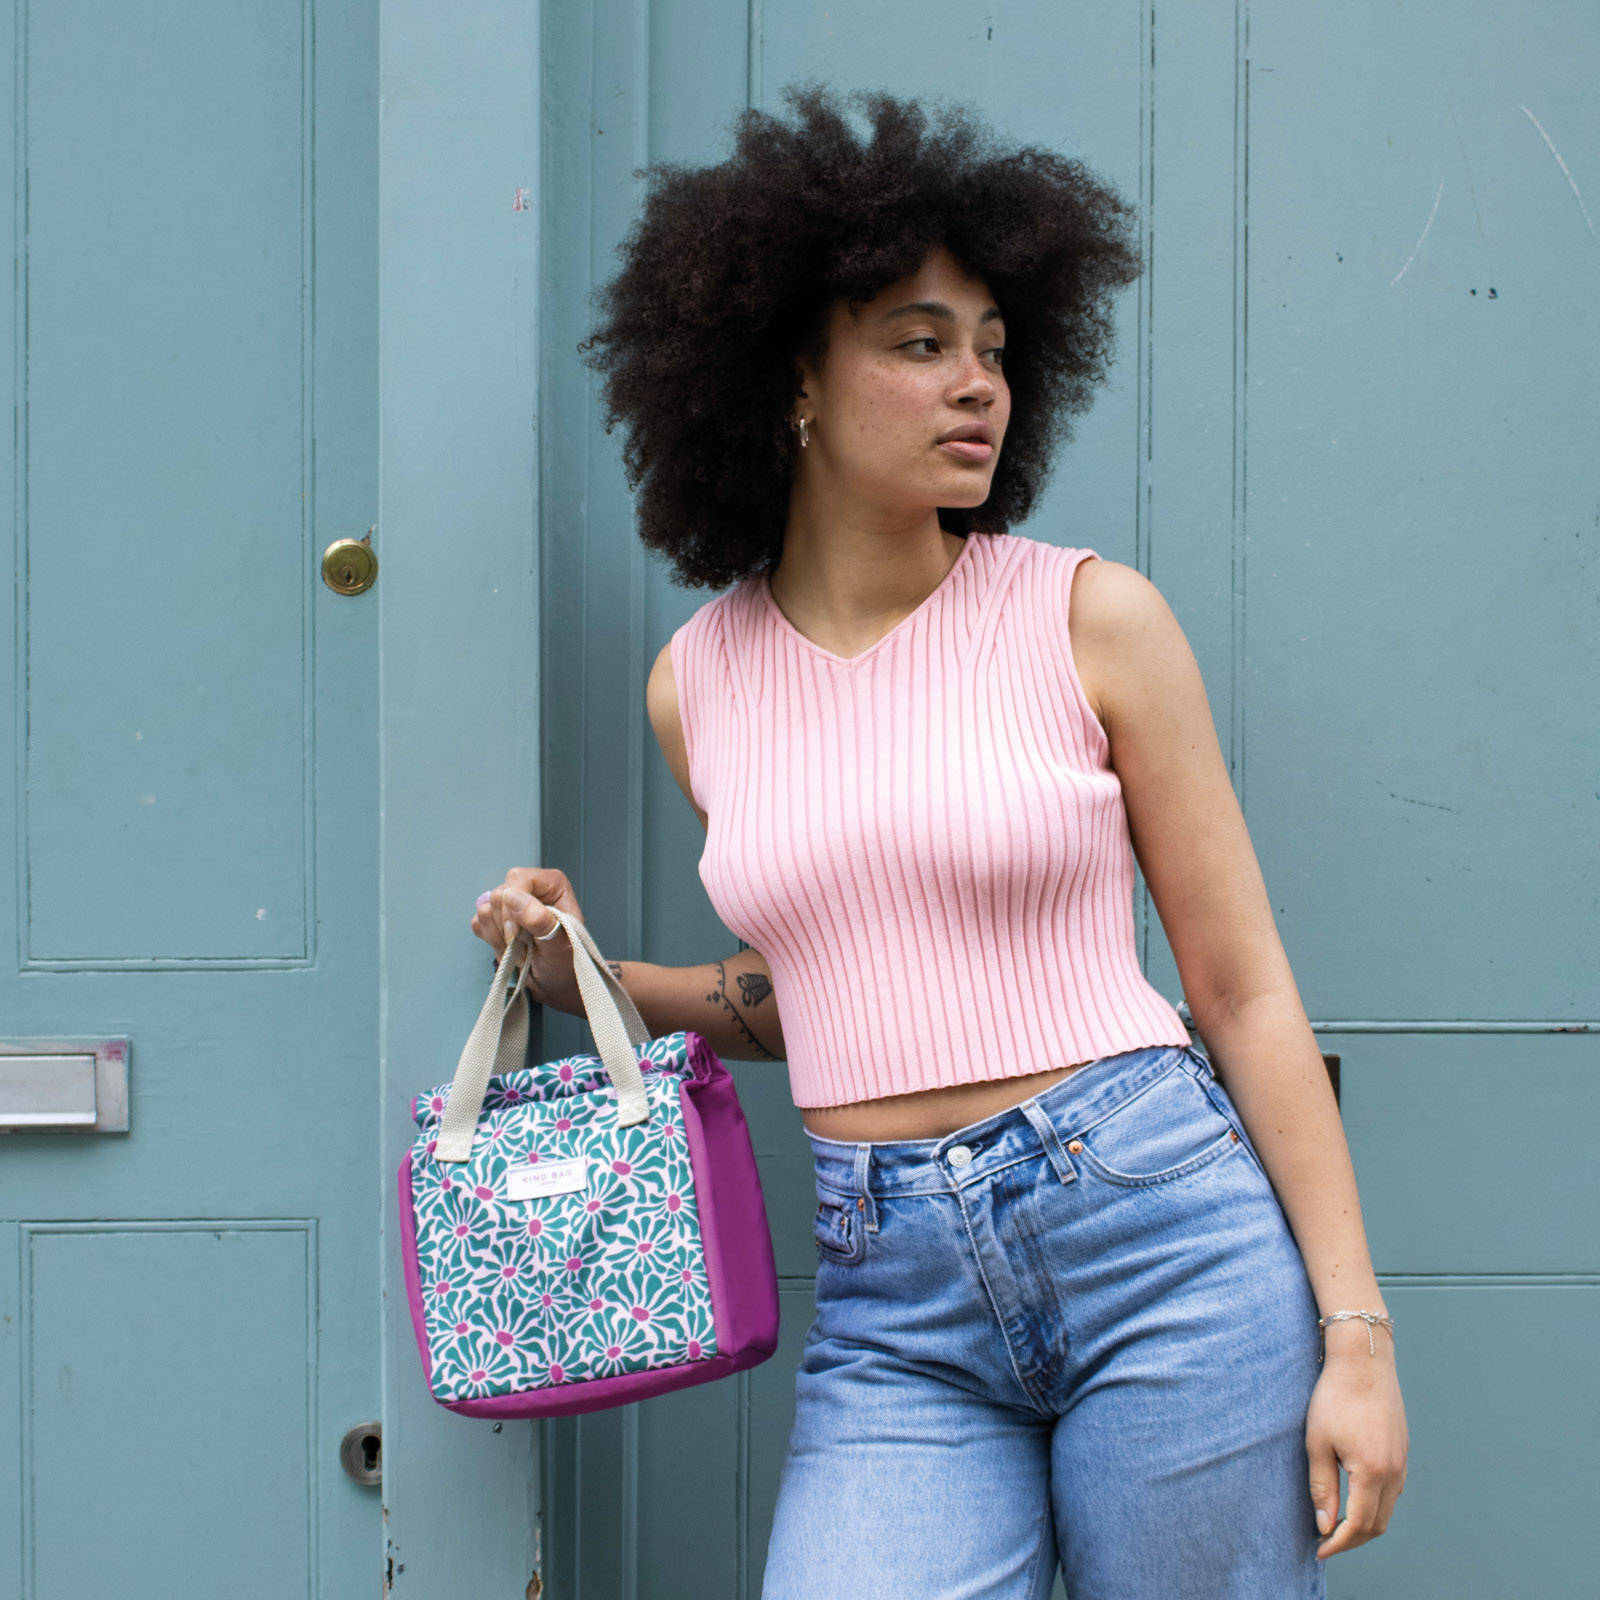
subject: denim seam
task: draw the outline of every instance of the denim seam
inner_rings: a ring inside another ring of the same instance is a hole
[[[824,1240],[814,1221],[813,1239],[820,1256],[842,1266],[855,1266],[864,1260],[867,1242],[864,1233],[857,1233],[853,1226],[850,1236],[853,1242],[850,1251],[841,1250]],[[850,1216],[849,1204],[841,1204],[838,1208],[841,1214],[848,1220]],[[824,1201],[819,1207],[819,1211],[827,1205]]]
[[[1027,1588],[1028,1600],[1033,1600],[1038,1593],[1041,1573],[1041,1559],[1047,1546],[1054,1552],[1056,1548],[1053,1506],[1050,1493],[1047,1487],[1043,1511],[1033,1553],[1028,1570]]]
[[[885,1196],[910,1194],[949,1193],[952,1186],[945,1157],[949,1149],[962,1141],[960,1135],[973,1133],[1016,1113],[1021,1108],[1022,1103],[940,1139],[868,1142],[869,1152],[884,1147],[919,1147],[919,1157],[941,1174],[944,1187],[936,1189],[900,1188],[890,1176],[881,1192]],[[1062,1141],[1093,1129],[1146,1094],[1175,1071],[1191,1071],[1187,1062],[1181,1058],[1173,1061],[1154,1076],[1112,1104],[1096,1106],[1089,1122],[1071,1124],[1066,1133],[1056,1127],[1057,1138]],[[815,1143],[833,1146],[838,1152],[819,1153],[819,1158],[831,1165],[854,1167],[860,1144],[823,1139],[815,1135],[808,1135]],[[1001,1166],[966,1171],[959,1182],[967,1184],[1005,1169]],[[1059,1085],[1054,1085],[1032,1100],[1055,1129],[1056,1123],[1043,1103]],[[840,1182],[818,1179],[837,1192],[847,1192]],[[1004,1165],[1032,1158],[1034,1152],[1020,1154]],[[1110,1089],[1109,1085],[1097,1092],[1103,1095]],[[875,1195],[869,1192],[867,1196],[870,1205]],[[853,1175],[844,1182],[855,1182]],[[1073,1081],[1069,1076],[1062,1084]]]
[[[950,1179],[949,1189],[958,1193],[979,1183],[987,1181],[1018,1165],[1045,1159],[1045,1153],[1042,1149],[1022,1152],[996,1165],[966,1172],[958,1179]]]
[[[879,1221],[875,1198],[872,1188],[872,1145],[867,1142],[859,1142],[856,1147],[854,1161],[853,1180],[857,1189],[858,1208],[864,1216],[865,1228],[868,1235],[879,1232]]]
[[[815,1242],[819,1253],[824,1258],[839,1267],[852,1267],[860,1265],[864,1257],[864,1246],[862,1254],[848,1256],[835,1251],[832,1247],[823,1245],[820,1240]]]
[[[1184,1070],[1182,1063],[1174,1063],[1169,1069],[1141,1085],[1125,1098],[1099,1112],[1092,1121],[1074,1125],[1068,1137],[1079,1137],[1090,1132],[1146,1095],[1175,1072]]]
[[[1058,1131],[1036,1100],[1027,1100],[1019,1107],[1027,1117],[1042,1147],[1043,1151],[1061,1184],[1065,1185],[1075,1181],[1077,1176],[1076,1170],[1062,1143]]]
[[[1123,1173],[1111,1167],[1086,1146],[1081,1154],[1102,1179],[1116,1186],[1130,1188],[1159,1187],[1205,1169],[1238,1148],[1242,1142],[1230,1125],[1229,1130],[1188,1160],[1173,1167],[1153,1174],[1137,1175]]]
[[[958,1190],[957,1197],[963,1224],[978,1274],[995,1320],[996,1329],[1007,1355],[1007,1359],[1022,1395],[1038,1414],[1045,1416],[1052,1415],[1041,1403],[1023,1376],[998,1303],[995,1297],[962,1195]]]
[[[953,1178],[947,1167],[939,1169],[934,1178],[927,1180],[927,1186],[902,1187],[890,1182],[876,1192],[864,1194],[870,1208],[876,1209],[874,1202],[909,1197],[949,1197],[963,1189],[998,1175],[1019,1164],[1046,1159],[1046,1153],[1042,1148],[1020,1152],[997,1165],[965,1170],[959,1179]],[[858,1197],[858,1191],[830,1178],[818,1176],[814,1181],[818,1190],[853,1200]]]

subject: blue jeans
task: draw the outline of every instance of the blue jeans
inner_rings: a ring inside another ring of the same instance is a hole
[[[763,1600],[1047,1600],[1059,1561],[1071,1600],[1297,1600],[1324,1595],[1303,1443],[1306,1407],[1319,1370],[1316,1312],[1300,1255],[1234,1109],[1201,1055],[1164,1045],[1093,1061],[1030,1100],[941,1139],[854,1145],[816,1138],[817,1314],[806,1341],[765,1576]]]

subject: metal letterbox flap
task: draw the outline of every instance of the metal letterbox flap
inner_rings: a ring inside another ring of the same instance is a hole
[[[92,1054],[0,1054],[0,1127],[64,1127],[93,1125],[97,1119],[96,1090],[96,1057]]]

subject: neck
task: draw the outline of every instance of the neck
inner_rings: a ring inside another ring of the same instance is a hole
[[[816,506],[798,482],[791,500],[780,561],[769,578],[772,596],[794,627],[823,648],[846,657],[871,647],[909,614],[943,581],[960,553],[964,540],[941,529],[935,511],[923,508],[896,514],[861,505]]]

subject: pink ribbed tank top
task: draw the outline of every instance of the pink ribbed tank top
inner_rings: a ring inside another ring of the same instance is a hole
[[[776,607],[764,575],[748,579],[701,607],[670,641],[693,796],[710,820],[699,874],[722,921],[768,960],[784,1034],[794,1102],[805,1109],[1046,1070],[1148,1045],[1189,1043],[1178,1013],[1144,978],[1137,959],[1131,899],[1135,869],[1120,784],[1072,663],[1067,624],[1072,572],[1093,551],[1063,549],[1016,535],[971,534],[947,576],[916,610],[860,656],[840,658],[805,639]]]

